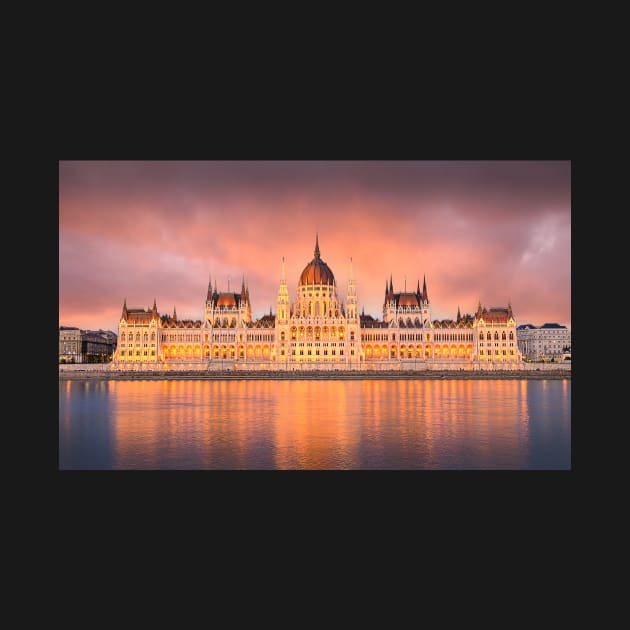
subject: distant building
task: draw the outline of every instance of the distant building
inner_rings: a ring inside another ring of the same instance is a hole
[[[117,336],[113,331],[100,331],[84,330],[74,327],[60,326],[59,331],[59,363],[87,363],[107,361],[113,356],[117,343]]]
[[[457,313],[456,319],[432,320],[426,278],[421,289],[418,277],[415,290],[395,292],[392,277],[385,284],[382,321],[360,311],[351,258],[345,303],[339,292],[333,272],[321,257],[319,243],[316,237],[314,257],[304,268],[298,280],[295,300],[290,298],[283,258],[275,314],[271,311],[260,319],[252,320],[249,288],[243,280],[239,291],[219,292],[216,282],[208,285],[202,318],[198,319],[178,319],[175,308],[172,315],[159,313],[155,301],[150,308],[128,308],[125,298],[118,329],[120,342],[112,364],[113,369],[210,369],[214,368],[246,370],[253,369],[286,370],[309,368],[316,369],[519,369],[524,366],[517,345],[516,324],[511,305],[485,308],[479,303],[475,315]]]
[[[571,352],[571,332],[567,327],[556,323],[546,323],[538,327],[531,324],[525,324],[517,326],[518,347],[524,359],[529,361],[564,360]]]

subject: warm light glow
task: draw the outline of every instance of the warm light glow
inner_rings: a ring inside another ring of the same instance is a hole
[[[358,468],[369,466],[380,453],[395,450],[399,467],[434,467],[450,448],[452,461],[463,467],[519,467],[528,457],[530,441],[530,411],[531,381],[517,380],[307,381],[270,381],[262,380],[208,381],[188,380],[154,381],[103,381],[111,408],[108,443],[114,468],[140,467],[150,469],[169,467],[196,468],[212,467],[296,469]],[[570,419],[570,381],[562,382],[564,416]],[[68,380],[59,393],[68,399],[77,383]],[[94,387],[94,383],[84,383],[83,388]],[[65,417],[59,424],[67,429]],[[461,450],[466,443],[475,447]],[[142,400],[142,413],[137,413]]]
[[[463,312],[474,312],[479,297],[487,304],[505,304],[510,296],[519,323],[557,321],[570,325],[570,166],[569,162],[439,163],[278,163],[60,162],[60,324],[116,330],[125,294],[130,307],[150,305],[155,296],[161,313],[177,304],[179,317],[202,318],[204,292],[209,272],[218,280],[220,290],[227,290],[227,277],[245,274],[250,288],[254,318],[262,315],[275,300],[280,276],[280,259],[284,255],[290,298],[296,298],[298,277],[313,254],[313,233],[318,225],[322,259],[331,267],[343,300],[348,274],[346,261],[352,255],[359,302],[372,316],[381,316],[384,280],[391,272],[396,292],[426,274],[435,318],[453,317],[459,303]],[[326,305],[325,288],[320,287],[319,307]]]

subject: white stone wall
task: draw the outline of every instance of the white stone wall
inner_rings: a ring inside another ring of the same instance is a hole
[[[571,346],[571,333],[569,329],[565,327],[561,328],[538,328],[521,329],[517,331],[518,336],[519,348],[525,358],[531,361],[539,360],[545,357],[556,357],[564,355],[563,348],[567,346]]]

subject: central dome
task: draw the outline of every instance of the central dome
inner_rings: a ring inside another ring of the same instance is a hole
[[[313,260],[306,266],[301,274],[298,286],[307,284],[311,285],[315,284],[334,285],[334,277],[333,273],[326,263],[321,259],[317,235]]]

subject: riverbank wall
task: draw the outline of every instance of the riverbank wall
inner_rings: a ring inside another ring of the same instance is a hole
[[[117,380],[302,380],[306,379],[317,380],[350,380],[373,379],[405,380],[442,379],[481,380],[485,379],[506,380],[535,379],[533,380],[551,379],[555,380],[571,378],[571,368],[558,366],[550,369],[548,364],[543,364],[545,368],[537,367],[514,370],[452,370],[440,369],[410,371],[406,370],[298,370],[284,371],[260,369],[255,371],[223,370],[146,370],[125,371],[105,369],[101,366],[91,365],[60,366],[59,380],[94,379]]]

